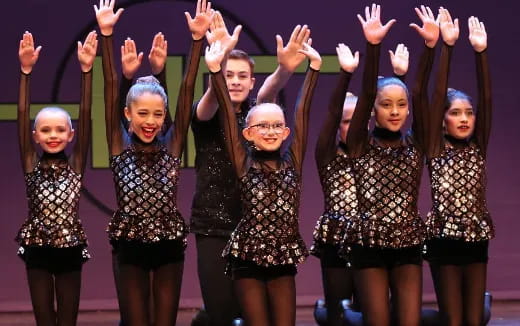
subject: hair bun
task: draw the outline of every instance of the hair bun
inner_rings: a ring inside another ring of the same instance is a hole
[[[160,85],[160,83],[158,80],[158,79],[151,75],[147,76],[141,77],[136,80],[136,84],[156,84]]]

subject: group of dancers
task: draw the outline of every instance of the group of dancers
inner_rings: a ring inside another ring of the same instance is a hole
[[[118,207],[107,228],[113,251],[113,271],[123,325],[175,325],[179,303],[187,232],[196,234],[198,272],[208,325],[229,325],[239,316],[248,325],[295,325],[296,305],[295,278],[297,267],[309,254],[298,227],[303,162],[306,150],[310,108],[322,61],[311,40],[309,27],[297,25],[287,43],[277,34],[278,68],[266,79],[254,101],[249,98],[254,85],[254,62],[245,52],[235,49],[242,28],[238,26],[230,34],[220,13],[204,0],[198,0],[195,15],[185,14],[192,41],[173,119],[169,114],[166,81],[167,42],[162,32],[155,35],[148,58],[153,75],[134,79],[144,57],[130,38],[121,47],[122,79],[118,81],[112,36],[123,9],[114,10],[116,0],[101,0],[95,11],[101,39],[106,133]],[[475,17],[468,18],[469,40],[475,52],[478,93],[475,104],[465,92],[447,88],[451,55],[459,34],[459,23],[442,6],[436,16],[428,7],[415,8],[422,25],[410,24],[424,41],[411,96],[405,83],[409,58],[408,50],[402,43],[390,55],[394,76],[378,78],[381,43],[396,20],[381,23],[381,7],[373,4],[358,16],[366,41],[361,91],[357,97],[349,92],[349,84],[359,64],[359,54],[342,43],[336,47],[340,69],[314,153],[324,194],[325,210],[317,221],[311,253],[320,258],[328,325],[343,325],[340,300],[352,299],[362,314],[364,325],[420,325],[423,257],[429,262],[443,325],[482,325],[488,246],[494,233],[485,198],[485,162],[491,123],[490,79],[486,53],[487,36],[484,24]],[[20,257],[24,260],[37,325],[76,325],[79,304],[82,264],[90,258],[85,233],[77,213],[82,180],[90,140],[92,69],[99,41],[95,30],[77,47],[81,72],[81,99],[77,130],[73,129],[69,114],[61,108],[48,107],[39,111],[31,128],[30,116],[30,78],[42,47],[36,47],[31,33],[25,32],[19,46],[21,69],[18,117],[20,150],[30,213],[17,235]],[[197,179],[189,227],[179,212],[176,199],[181,160],[190,123],[195,137]],[[308,68],[294,110],[294,127],[288,128],[284,111],[276,102],[277,96],[299,65],[308,60]],[[425,162],[430,174],[432,207],[424,223],[417,209],[419,185]],[[205,37],[208,43],[204,57],[210,73],[210,84],[200,101],[194,103],[194,87]],[[430,99],[428,88],[437,43],[442,43],[434,91]],[[411,108],[414,117],[410,131],[402,131]],[[76,138],[70,156],[64,149]],[[367,129],[373,115],[376,127]]]

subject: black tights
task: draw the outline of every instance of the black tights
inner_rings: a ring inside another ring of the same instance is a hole
[[[43,269],[33,268],[27,269],[27,275],[30,291],[32,304],[37,326],[72,326],[76,325],[77,319],[80,296],[81,284],[81,271],[64,272],[55,274]],[[56,296],[57,309],[55,311],[54,304]]]
[[[224,248],[229,238],[212,236],[196,235],[197,261],[197,265],[199,280],[205,309],[210,319],[210,326],[230,326],[234,318],[240,317],[239,303],[233,289],[233,282],[225,273],[227,262],[221,255]]]
[[[486,285],[487,264],[483,263],[474,263],[465,265],[430,265],[442,321],[442,325],[455,325],[480,326],[483,322],[484,296]]]
[[[340,304],[341,301],[345,299],[352,299],[354,284],[352,271],[344,267],[327,267],[322,265],[322,279],[326,305],[327,307],[327,325],[332,326],[343,326],[343,319],[342,317],[343,309]]]
[[[119,272],[115,272],[116,278],[116,287],[119,287],[118,293],[121,312],[123,317],[124,326],[141,326],[152,325],[152,319],[154,326],[168,326],[175,325],[179,303],[183,269],[183,262],[166,264],[151,270],[145,269],[139,266],[128,264],[118,264]],[[152,298],[153,305],[149,303]],[[153,313],[149,312],[153,309]]]
[[[268,325],[277,326],[295,326],[296,305],[295,284],[294,276],[282,276],[267,281],[263,281],[252,278],[242,278],[234,281],[235,288],[240,304],[246,326],[264,326]]]
[[[368,268],[358,269],[354,271],[354,276],[356,288],[356,294],[359,294],[364,325],[374,325],[381,326],[390,325],[392,319],[390,307],[389,290],[391,291],[392,296],[392,310],[395,317],[394,322],[395,325],[419,325],[421,312],[422,272],[421,266],[412,264],[405,264],[388,269],[384,268]]]

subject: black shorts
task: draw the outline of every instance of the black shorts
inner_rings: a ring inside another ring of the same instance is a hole
[[[418,265],[422,265],[422,246],[416,246],[396,249],[390,248],[370,247],[366,247],[359,245],[352,245],[349,256],[349,260],[353,269],[374,268],[384,268],[389,269],[400,266],[409,264]]]
[[[138,266],[146,270],[152,270],[167,264],[183,262],[185,249],[184,244],[182,240],[163,240],[151,243],[145,243],[137,241],[116,240],[118,241],[111,241],[114,250],[119,264],[125,264]]]
[[[445,265],[465,265],[475,263],[488,263],[488,241],[468,242],[461,239],[435,238],[427,241],[425,259],[432,264]]]
[[[348,266],[348,262],[346,258],[342,257],[339,253],[341,249],[339,246],[330,244],[322,244],[324,243],[316,245],[315,254],[320,260],[321,266],[323,268],[345,268]]]
[[[87,261],[90,257],[89,253],[84,246],[79,246],[63,248],[58,248],[46,246],[21,246],[18,251],[19,257],[26,263],[26,269],[42,269],[54,274],[69,273],[67,272],[81,271],[83,263]]]
[[[258,265],[251,261],[247,261],[239,259],[231,256],[228,265],[228,272],[231,276],[233,280],[236,280],[246,278],[252,278],[257,280],[266,282],[280,277],[287,276],[295,276],[297,272],[296,265],[292,264],[282,265],[275,265],[267,267]]]

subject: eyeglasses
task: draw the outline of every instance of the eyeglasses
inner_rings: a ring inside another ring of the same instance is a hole
[[[283,123],[275,123],[271,124],[267,123],[260,123],[258,124],[247,127],[250,128],[256,128],[259,133],[263,135],[267,134],[271,128],[275,134],[282,134],[285,128],[285,124]]]

